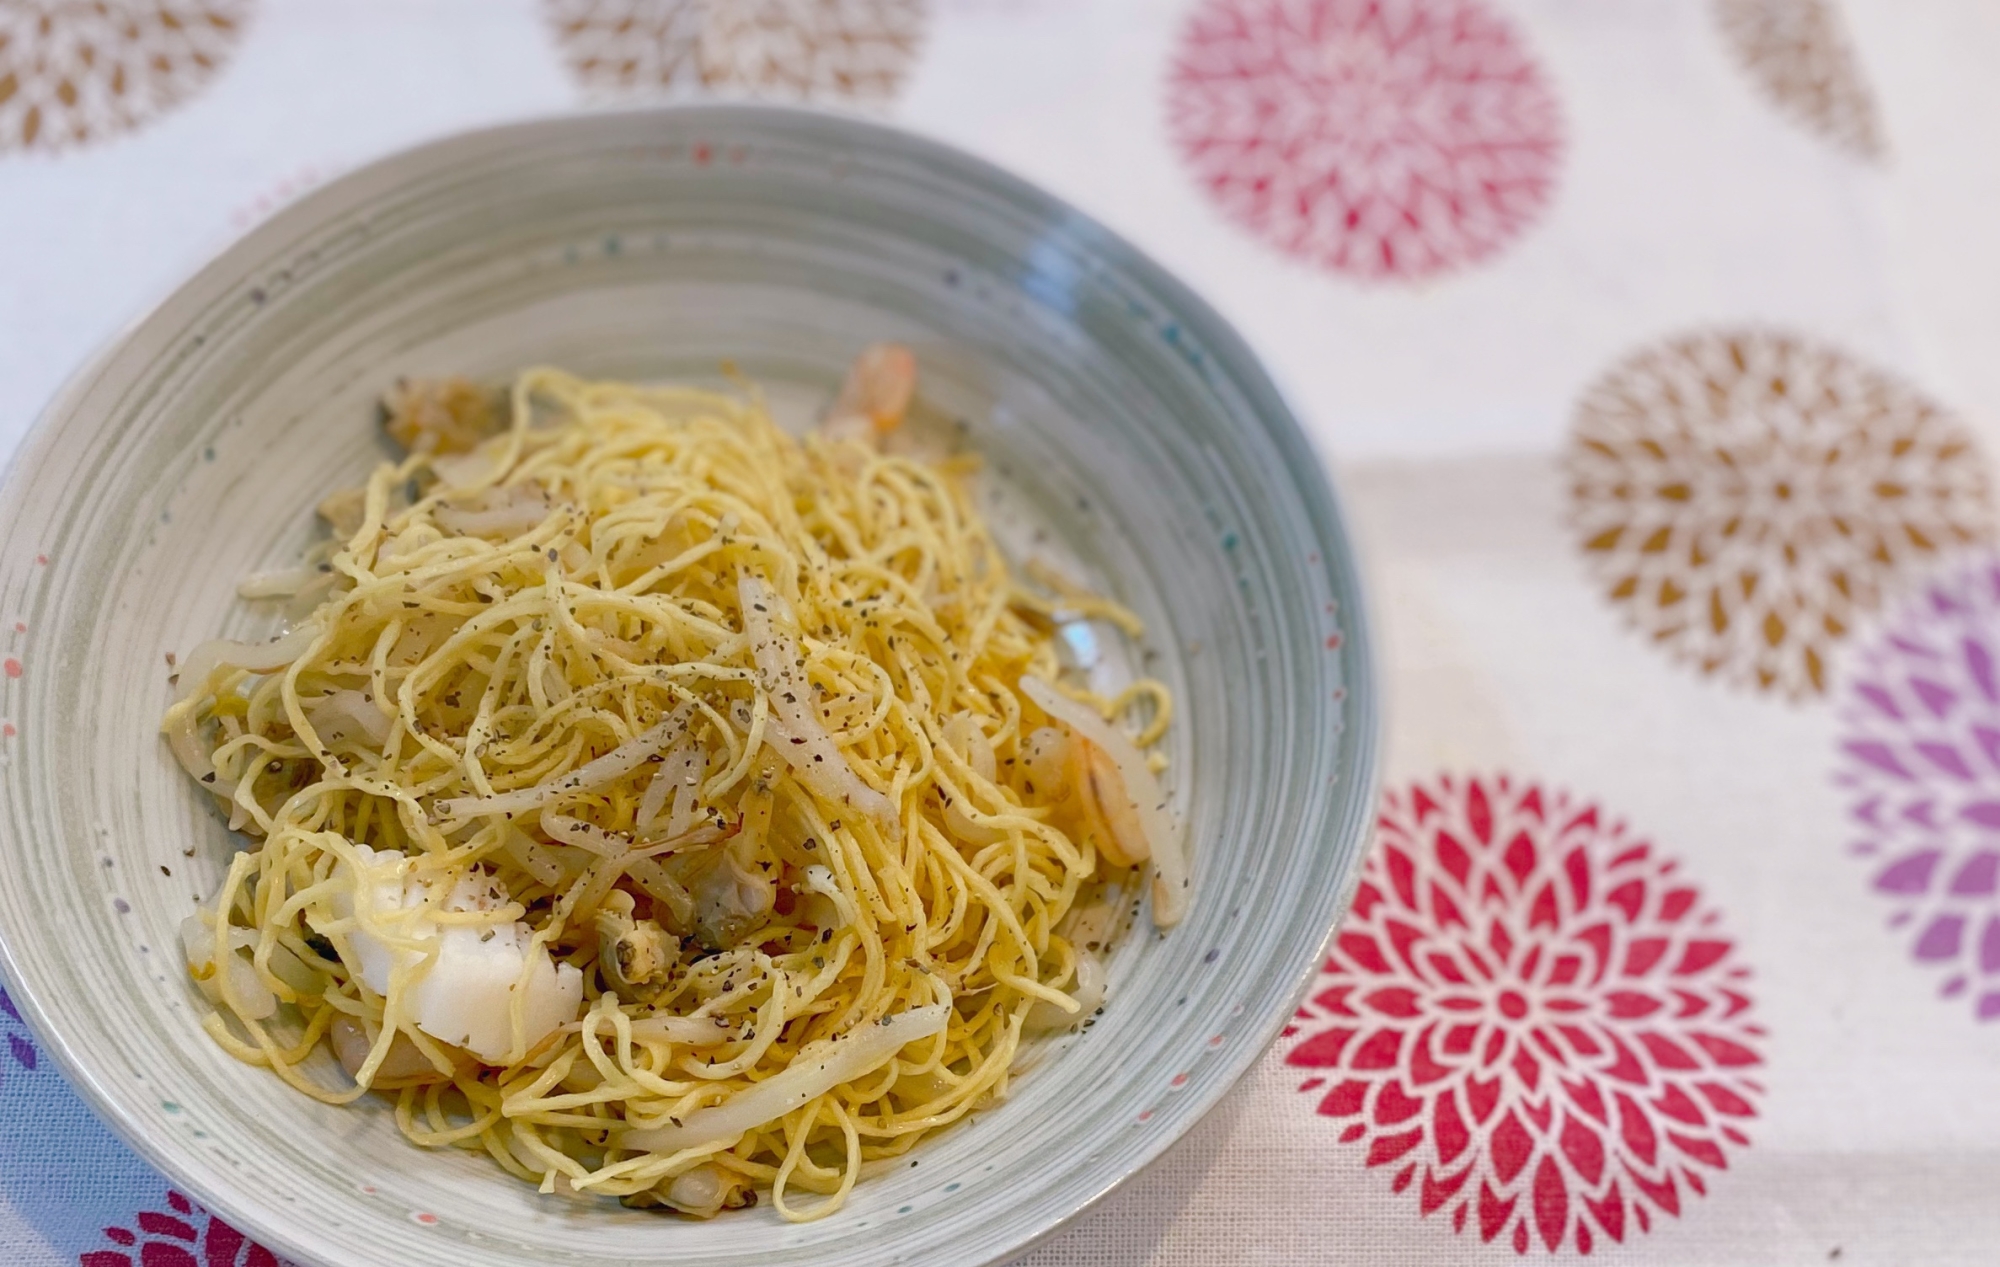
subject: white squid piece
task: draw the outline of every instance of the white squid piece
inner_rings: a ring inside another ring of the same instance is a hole
[[[518,991],[525,990],[521,1011],[523,1050],[529,1049],[556,1028],[577,1018],[583,1001],[583,974],[573,965],[555,963],[545,948],[531,947],[531,932],[525,923],[441,924],[435,911],[466,912],[490,910],[502,904],[489,878],[477,872],[460,880],[438,906],[431,905],[433,884],[410,874],[412,861],[401,853],[354,846],[365,862],[352,896],[336,898],[336,914],[358,923],[346,936],[363,982],[386,998],[394,966],[418,965],[404,1004],[404,1015],[425,1033],[444,1043],[462,1047],[489,1064],[505,1063],[514,1047],[513,1002]]]

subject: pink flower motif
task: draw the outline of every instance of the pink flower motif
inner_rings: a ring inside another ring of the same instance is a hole
[[[134,1219],[135,1228],[107,1227],[104,1235],[116,1248],[85,1252],[80,1256],[79,1267],[292,1267],[287,1263],[177,1192],[167,1192],[168,1211],[141,1211]]]
[[[1988,560],[1930,584],[1861,657],[1845,707],[1837,783],[1851,790],[1853,816],[1862,832],[1852,851],[1873,861],[1873,890],[1892,905],[1888,925],[1906,935],[1914,959],[1940,973],[1942,996],[1968,998],[1979,1021],[2000,1020],[2000,666],[2000,565]]]
[[[1289,254],[1360,278],[1413,280],[1483,261],[1524,230],[1550,201],[1563,148],[1561,109],[1543,74],[1510,25],[1478,0],[1204,0],[1188,22],[1170,78],[1168,108],[1172,138],[1197,179],[1228,217]]]
[[[1753,1024],[1744,968],[1697,889],[1647,843],[1591,805],[1531,783],[1445,777],[1385,796],[1376,849],[1314,993],[1292,1028],[1288,1064],[1318,1071],[1300,1089],[1320,1093],[1319,1114],[1348,1121],[1340,1141],[1367,1144],[1366,1165],[1394,1168],[1394,1191],[1417,1187],[1420,1215],[1448,1210],[1456,1232],[1475,1222],[1481,1240],[1589,1253],[1600,1234],[1622,1242],[1631,1223],[1650,1231],[1653,1211],[1678,1216],[1685,1193],[1705,1194],[1708,1171],[1725,1169],[1764,1090],[1748,1072],[1761,1064],[1762,1027]]]

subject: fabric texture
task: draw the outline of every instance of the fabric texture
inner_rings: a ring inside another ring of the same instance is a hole
[[[1160,1161],[1022,1261],[1041,1267],[1448,1264],[1584,1256],[1630,1264],[1987,1263],[2000,1235],[2000,579],[1990,474],[2000,443],[2000,256],[1990,225],[2000,188],[2000,11],[1984,0],[515,0],[113,0],[94,6],[0,0],[0,446],[11,450],[67,373],[211,252],[307,188],[395,148],[467,127],[548,112],[707,95],[801,101],[887,119],[981,153],[1054,190],[1156,255],[1237,323],[1286,386],[1339,482],[1366,558],[1390,716],[1380,839],[1353,911],[1288,1032],[1221,1107]],[[269,1267],[273,1256],[171,1189],[94,1120],[0,997],[0,1263],[97,1267]],[[0,694],[0,762],[18,736]]]

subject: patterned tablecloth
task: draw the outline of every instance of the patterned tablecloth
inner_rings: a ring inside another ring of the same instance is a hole
[[[1308,1004],[1245,1085],[1164,1161],[1029,1259],[1035,1264],[1462,1263],[1583,1255],[1620,1263],[1892,1264],[2000,1262],[2000,577],[1988,470],[2000,443],[2000,7],[1987,0],[340,0],[0,0],[0,444],[11,446],[79,359],[210,251],[303,189],[398,146],[474,124],[619,100],[719,95],[804,99],[884,117],[982,153],[1054,189],[1164,259],[1236,321],[1292,390],[1348,498],[1371,564],[1393,719],[1378,852]],[[152,1175],[82,1109],[0,997],[0,1256],[6,1263],[234,1267],[274,1260]]]

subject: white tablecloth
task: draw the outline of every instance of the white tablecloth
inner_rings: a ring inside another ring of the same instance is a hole
[[[1040,1265],[1272,1263],[1435,1264],[1583,1254],[1624,1263],[1987,1263],[2000,1249],[2000,689],[1987,465],[2000,446],[2000,75],[2000,7],[1973,0],[330,0],[107,0],[106,14],[47,0],[0,0],[0,446],[11,447],[77,363],[214,249],[298,192],[394,148],[476,124],[671,94],[799,95],[886,118],[993,158],[1061,194],[1164,260],[1235,320],[1291,390],[1347,498],[1369,559],[1392,709],[1382,852],[1314,996],[1290,1032],[1228,1102],[1160,1163],[1027,1260]],[[83,1111],[15,1017],[0,1011],[0,1260],[153,1267],[270,1261],[146,1170]]]

